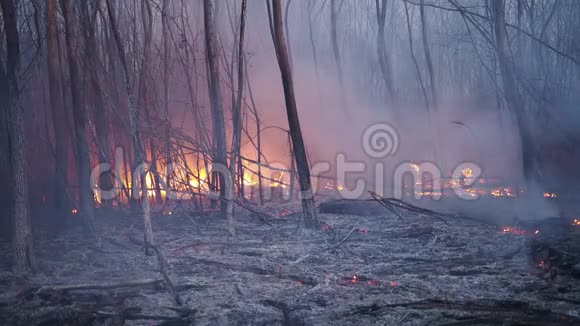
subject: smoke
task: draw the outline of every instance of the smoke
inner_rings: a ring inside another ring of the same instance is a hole
[[[311,163],[328,162],[335,169],[337,155],[343,154],[348,161],[363,162],[371,167],[378,161],[365,153],[361,143],[364,130],[375,123],[389,123],[396,130],[400,143],[397,153],[379,160],[386,166],[384,195],[392,194],[394,169],[407,162],[431,162],[438,166],[443,177],[449,177],[455,167],[464,162],[472,162],[482,169],[482,178],[516,189],[520,187],[526,189],[526,195],[521,198],[486,198],[470,201],[445,196],[439,201],[429,201],[425,204],[488,218],[496,216],[507,219],[533,219],[557,215],[557,209],[541,195],[546,190],[536,182],[523,179],[519,132],[511,114],[498,106],[492,82],[487,79],[476,84],[462,85],[454,83],[452,70],[464,69],[469,74],[484,74],[481,67],[472,63],[476,60],[466,49],[471,45],[454,45],[467,54],[446,62],[445,49],[436,45],[444,40],[435,31],[432,39],[434,56],[445,69],[436,69],[437,78],[438,100],[436,107],[429,93],[430,107],[426,109],[423,92],[417,83],[417,70],[410,57],[405,21],[395,20],[388,42],[398,99],[394,101],[385,96],[384,85],[376,57],[375,24],[349,26],[339,25],[341,60],[340,65],[344,73],[344,86],[340,84],[332,51],[327,10],[319,8],[314,18],[313,38],[316,47],[317,63],[313,61],[313,52],[304,5],[295,3],[290,11],[288,43],[292,56],[294,86],[302,130]],[[249,3],[246,47],[252,90],[263,128],[262,136],[263,152],[269,160],[290,166],[290,152],[288,136],[282,129],[288,129],[282,85],[271,37],[264,3]],[[223,23],[220,37],[224,45],[231,41],[231,25]],[[372,171],[352,175],[352,178],[366,178],[370,189],[376,184]],[[253,157],[253,145],[246,143],[242,153]],[[423,68],[422,48],[417,45],[416,53]],[[426,81],[426,70],[421,69],[422,78]],[[227,19],[226,10],[222,9],[222,16]],[[238,9],[233,5],[229,10],[233,12]],[[414,24],[414,33],[420,32]],[[225,56],[229,49],[224,46]]]

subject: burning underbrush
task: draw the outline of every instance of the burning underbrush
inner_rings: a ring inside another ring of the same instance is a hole
[[[100,216],[101,246],[96,246],[76,231],[63,236],[46,235],[37,241],[39,273],[27,279],[19,279],[7,272],[0,274],[0,318],[10,324],[32,325],[47,324],[111,324],[220,325],[243,324],[284,325],[370,324],[435,325],[466,324],[571,325],[580,323],[580,290],[573,263],[577,264],[580,233],[577,219],[555,227],[555,223],[497,226],[463,219],[458,216],[434,216],[427,210],[411,205],[404,209],[396,205],[393,212],[373,201],[360,201],[355,205],[372,207],[372,214],[321,213],[323,228],[322,232],[297,231],[298,205],[267,205],[270,226],[253,214],[239,213],[238,237],[227,238],[222,218],[215,211],[204,216],[193,216],[176,209],[171,217],[159,213],[153,220],[159,250],[164,256],[163,264],[154,256],[145,256],[140,241],[140,220],[134,217]],[[328,211],[329,204],[321,205],[321,211]],[[166,275],[172,280],[172,286],[167,285]]]

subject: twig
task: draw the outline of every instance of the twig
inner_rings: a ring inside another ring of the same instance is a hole
[[[326,250],[335,249],[337,248],[349,239],[353,233],[359,231],[359,228],[354,228],[356,229],[352,229],[341,241],[336,244],[329,246],[331,247],[326,248]]]
[[[401,221],[403,223],[405,223],[405,221],[403,217],[397,212],[392,208],[392,206],[385,203],[384,198],[377,194],[371,191],[370,193],[374,200],[375,199],[380,204],[387,209],[397,216]]]

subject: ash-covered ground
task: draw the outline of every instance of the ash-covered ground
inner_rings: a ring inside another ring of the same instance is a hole
[[[402,212],[404,222],[387,210],[373,216],[319,214],[324,224],[323,231],[315,232],[297,229],[297,205],[272,205],[267,212],[275,217],[268,226],[253,215],[237,210],[237,237],[227,238],[223,220],[217,216],[201,219],[176,212],[170,216],[160,215],[154,218],[155,239],[165,260],[164,270],[174,283],[177,300],[162,276],[157,255],[146,256],[143,248],[133,239],[142,239],[140,219],[132,216],[101,216],[99,220],[100,246],[84,238],[81,231],[69,231],[58,236],[46,234],[36,241],[38,273],[27,277],[15,276],[7,270],[8,244],[3,244],[2,273],[0,277],[0,321],[8,325],[293,325],[580,325],[580,283],[569,274],[555,275],[529,251],[536,232],[506,232],[499,227],[461,219],[442,220],[418,213]]]

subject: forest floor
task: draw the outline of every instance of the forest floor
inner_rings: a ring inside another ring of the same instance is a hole
[[[99,230],[102,235],[100,248],[87,240],[79,229],[61,236],[45,235],[36,241],[38,273],[26,278],[16,277],[7,271],[8,244],[2,244],[0,283],[0,324],[41,325],[64,324],[115,325],[487,325],[580,325],[580,282],[570,276],[550,274],[542,262],[533,260],[528,244],[537,235],[532,232],[505,232],[499,227],[458,219],[441,220],[415,213],[403,213],[404,223],[385,209],[383,213],[370,216],[319,214],[324,224],[323,232],[297,231],[298,205],[272,205],[268,213],[275,217],[268,226],[254,216],[241,211],[237,215],[237,237],[227,237],[222,218],[209,218],[204,222],[176,214],[155,216],[154,221],[155,239],[166,262],[165,270],[173,282],[180,305],[162,278],[158,257],[144,255],[144,248],[133,239],[142,239],[140,221],[136,218],[112,216],[99,218]]]

